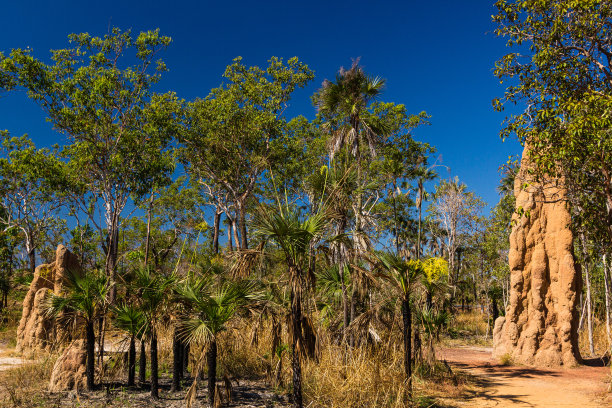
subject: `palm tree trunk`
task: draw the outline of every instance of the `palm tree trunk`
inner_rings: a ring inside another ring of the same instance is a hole
[[[403,331],[404,355],[404,366],[406,378],[407,392],[409,400],[412,400],[412,361],[411,324],[412,326],[411,317],[412,319],[409,299],[406,295],[402,302]]]
[[[302,313],[301,308],[301,297],[292,286],[291,295],[291,311],[292,333],[292,354],[293,388],[292,392],[294,408],[303,408],[302,393],[301,363],[300,358],[299,341],[301,330]]]
[[[183,345],[178,332],[178,328],[175,327],[174,331],[173,340],[173,381],[171,391],[175,392],[180,391],[181,387],[181,382],[183,371],[183,358],[182,353],[183,349]]]
[[[134,386],[135,382],[135,356],[136,352],[135,347],[135,337],[132,335],[130,339],[130,342],[128,354],[128,386]]]
[[[209,348],[206,354],[208,370],[208,380],[207,384],[210,406],[213,408],[215,407],[215,397],[216,379],[217,357],[217,345],[216,340],[214,337],[209,346]]]
[[[155,399],[159,398],[158,391],[158,382],[159,378],[158,369],[158,364],[157,341],[157,336],[156,331],[153,327],[151,333],[151,344],[150,348],[151,358],[151,397],[155,398]]]
[[[181,376],[183,377],[186,372],[188,372],[189,357],[190,351],[190,346],[188,343],[184,343],[186,344],[183,344],[183,349],[181,354],[183,359],[182,368],[183,368],[183,372]]]
[[[86,382],[88,391],[94,391],[95,356],[95,343],[94,322],[90,320],[86,324],[86,352],[87,356],[86,361]]]
[[[139,360],[139,383],[140,383],[142,387],[146,381],[146,348],[144,339],[141,339],[141,343]]]

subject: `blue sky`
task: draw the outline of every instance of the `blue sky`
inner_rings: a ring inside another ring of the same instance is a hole
[[[237,56],[242,56],[246,65],[264,65],[270,56],[288,57],[297,56],[315,70],[316,78],[308,87],[295,93],[288,115],[315,116],[309,97],[325,78],[333,78],[340,65],[349,66],[352,58],[359,57],[367,72],[387,79],[387,86],[381,100],[405,104],[410,112],[415,113],[425,110],[431,115],[431,126],[417,129],[413,137],[436,146],[443,163],[452,171],[440,170],[441,177],[457,176],[492,206],[497,200],[498,168],[511,155],[520,153],[520,146],[515,140],[501,141],[498,135],[505,114],[493,112],[490,100],[503,94],[503,87],[492,73],[494,62],[507,52],[503,40],[495,36],[490,16],[494,13],[493,1],[478,0],[386,1],[311,1],[307,2],[273,1],[146,1],[61,1],[45,2],[4,0],[0,20],[0,51],[6,52],[13,48],[31,47],[37,57],[47,57],[49,49],[66,47],[68,33],[87,32],[93,35],[104,35],[110,26],[137,31],[159,28],[162,34],[172,37],[173,43],[162,56],[170,70],[160,82],[160,90],[174,90],[185,100],[205,96],[211,88],[219,85],[224,68]],[[64,137],[54,132],[41,110],[20,92],[0,97],[0,127],[17,136],[27,132],[39,146],[64,142]]]

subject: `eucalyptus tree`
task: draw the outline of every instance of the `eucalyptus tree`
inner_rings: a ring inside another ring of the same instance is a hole
[[[19,234],[17,228],[11,228],[2,222],[2,217],[1,216],[4,210],[0,207],[0,314],[7,305],[8,307],[8,297],[9,293],[12,288],[14,279],[14,275],[16,264],[16,253],[19,240]]]
[[[414,130],[419,126],[428,125],[429,116],[424,112],[414,115],[408,115],[405,105],[390,103],[377,103],[372,104],[373,112],[384,124],[389,133],[379,149],[381,154],[370,166],[368,178],[372,180],[379,178],[380,185],[386,188],[378,193],[384,197],[382,209],[379,206],[377,217],[378,227],[384,230],[392,229],[395,240],[395,250],[399,253],[401,247],[406,249],[408,245],[411,221],[410,210],[416,205],[419,210],[420,203],[418,194],[414,203],[411,198],[411,193],[419,191],[412,183],[421,175],[423,166],[427,166],[428,156],[435,151],[429,144],[416,141],[412,138]]]
[[[457,282],[459,273],[458,268],[459,264],[455,259],[463,237],[470,235],[482,219],[480,212],[485,204],[478,196],[467,190],[467,186],[457,178],[447,181],[442,179],[437,186],[433,195],[434,200],[430,205],[428,209],[433,221],[438,223],[440,227],[441,238],[448,258],[450,273],[448,282],[452,285]]]
[[[496,34],[507,39],[506,45],[513,50],[496,62],[495,73],[499,79],[508,83],[504,97],[493,101],[499,111],[508,103],[527,107],[522,113],[508,117],[500,134],[504,138],[514,134],[524,144],[536,176],[557,179],[567,191],[572,207],[579,206],[573,215],[573,226],[588,226],[602,231],[608,243],[612,242],[612,120],[610,113],[612,90],[612,44],[610,40],[610,23],[612,19],[612,3],[601,0],[575,1],[568,0],[538,1],[498,0],[495,4],[497,11],[492,20],[497,24]]]
[[[30,49],[15,49],[0,61],[0,70],[11,78],[12,84],[26,90],[29,97],[41,106],[56,130],[68,136],[69,143],[63,147],[61,152],[66,161],[58,187],[79,211],[87,215],[100,234],[100,244],[106,254],[105,269],[113,284],[116,272],[118,236],[122,215],[130,198],[146,195],[153,186],[166,184],[174,168],[173,158],[165,154],[176,126],[176,118],[180,104],[175,95],[171,93],[160,95],[153,93],[152,88],[161,78],[166,66],[158,57],[159,52],[168,46],[171,40],[155,31],[141,32],[138,36],[113,28],[105,37],[95,37],[85,33],[69,35],[72,48],[52,50],[50,65],[33,56]]]
[[[175,290],[180,301],[186,304],[186,312],[178,323],[179,335],[189,344],[202,344],[206,346],[206,357],[208,372],[208,382],[207,387],[210,406],[216,407],[216,383],[218,344],[218,335],[226,329],[227,323],[251,300],[257,297],[256,287],[252,281],[225,282],[219,285],[215,285],[212,276],[205,274],[198,277],[190,276],[184,281],[176,285]],[[195,390],[196,382],[194,382],[192,390]]]
[[[53,152],[46,149],[37,149],[33,143],[26,135],[19,137],[12,137],[6,132],[0,132],[0,208],[1,206],[0,218],[5,230],[15,228],[19,230],[23,238],[24,248],[28,258],[30,274],[35,272],[37,250],[44,242],[46,233],[61,223],[58,212],[63,203],[53,187],[53,179],[61,166]]]
[[[126,221],[127,227],[123,232],[126,241],[124,251],[138,251],[139,257],[155,271],[167,271],[175,266],[172,261],[177,259],[186,240],[196,239],[199,229],[206,229],[207,225],[204,220],[204,211],[202,199],[196,188],[188,184],[185,177],[178,177],[168,185],[155,189],[147,196],[136,202],[137,207],[142,210],[142,216],[135,216]]]
[[[104,273],[93,271],[81,274],[76,271],[68,270],[66,275],[65,290],[62,294],[52,294],[47,299],[45,306],[47,314],[60,319],[58,323],[72,326],[76,323],[84,325],[86,345],[86,378],[87,388],[90,392],[94,389],[95,361],[95,338],[94,327],[95,323],[105,312],[106,308],[105,303],[108,290],[108,280]]]
[[[378,268],[383,272],[382,277],[386,280],[391,283],[392,288],[399,294],[401,305],[402,318],[403,322],[402,331],[404,351],[404,368],[406,379],[408,398],[412,401],[412,343],[411,339],[412,327],[412,320],[411,297],[416,286],[420,284],[421,278],[424,272],[423,265],[419,260],[405,260],[396,254],[388,253],[377,254],[378,262]]]
[[[242,59],[238,56],[224,72],[225,83],[212,91],[207,97],[189,103],[185,111],[185,127],[180,137],[184,162],[193,179],[207,188],[217,212],[221,209],[234,224],[237,219],[240,236],[240,249],[246,249],[248,244],[246,217],[247,205],[263,175],[270,169],[284,164],[287,159],[283,135],[288,125],[283,115],[286,107],[294,90],[305,86],[313,77],[313,72],[295,56],[286,61],[273,56],[268,62],[268,67],[264,69],[256,66],[248,67],[242,64]],[[220,222],[220,217],[215,217],[216,222]]]
[[[304,327],[303,310],[304,293],[309,285],[313,285],[314,274],[310,264],[313,260],[312,255],[317,243],[322,240],[329,222],[330,212],[323,205],[318,212],[307,217],[301,215],[299,210],[288,205],[282,206],[279,201],[279,207],[260,207],[254,219],[253,226],[256,236],[266,242],[270,242],[279,247],[285,259],[285,264],[289,281],[291,306],[290,305],[291,325],[290,329],[292,346],[292,374],[293,387],[292,391],[293,405],[297,408],[303,407],[302,389],[301,356],[305,349],[305,340],[303,334],[307,329]]]

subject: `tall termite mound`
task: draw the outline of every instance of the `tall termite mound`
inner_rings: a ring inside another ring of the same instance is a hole
[[[498,357],[509,354],[516,363],[540,366],[575,366],[580,360],[577,329],[578,325],[577,296],[581,287],[581,276],[573,254],[573,236],[570,226],[571,219],[565,198],[566,192],[557,181],[536,181],[531,175],[527,149],[524,149],[520,170],[515,180],[514,191],[516,199],[516,210],[513,216],[513,226],[510,238],[509,263],[510,271],[510,295],[505,317],[501,317],[496,320],[493,334],[494,356]]]
[[[18,327],[16,348],[17,352],[30,352],[42,349],[50,349],[56,341],[61,340],[67,335],[66,331],[59,327],[54,327],[53,320],[45,314],[45,301],[52,293],[61,294],[68,270],[80,271],[79,259],[63,245],[59,245],[56,251],[56,260],[49,264],[42,264],[36,268],[29,290],[24,299],[21,319]]]

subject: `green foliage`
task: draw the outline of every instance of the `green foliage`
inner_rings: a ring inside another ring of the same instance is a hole
[[[189,343],[207,343],[221,332],[226,329],[226,325],[236,314],[242,308],[259,295],[253,281],[243,281],[235,282],[227,281],[220,285],[214,285],[213,281],[210,276],[203,275],[199,277],[190,277],[176,286],[175,290],[180,300],[186,304],[188,311],[179,323],[179,334]]]
[[[513,134],[525,145],[534,168],[535,177],[560,179],[568,190],[569,198],[575,210],[573,224],[579,228],[585,227],[594,234],[603,235],[609,244],[612,236],[612,141],[610,130],[612,122],[610,114],[612,95],[611,69],[608,60],[612,52],[609,40],[610,31],[609,22],[612,17],[612,6],[608,1],[594,0],[516,1],[500,0],[496,2],[497,14],[492,17],[498,25],[496,33],[507,38],[507,47],[519,48],[500,59],[496,64],[495,73],[501,80],[509,83],[503,99],[494,101],[494,106],[501,111],[505,103],[524,103],[528,108],[522,113],[509,117],[500,135],[505,138]]]
[[[403,298],[409,298],[416,286],[420,281],[420,277],[424,272],[423,262],[416,260],[405,260],[396,254],[388,253],[379,253],[377,257],[380,267],[385,273],[383,277],[394,284],[401,294]]]
[[[65,285],[65,292],[61,294],[51,294],[46,304],[46,310],[48,315],[56,317],[61,314],[63,319],[67,318],[71,320],[81,318],[89,323],[93,321],[104,313],[106,296],[108,290],[107,277],[102,273],[98,271],[90,271],[87,273],[82,273],[72,270],[67,270]]]
[[[141,308],[137,306],[124,303],[115,306],[111,308],[111,313],[113,314],[114,318],[113,322],[116,327],[130,335],[142,340],[147,332],[148,330],[145,315]]]

